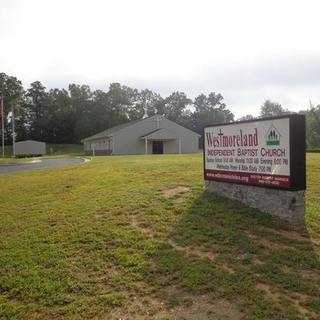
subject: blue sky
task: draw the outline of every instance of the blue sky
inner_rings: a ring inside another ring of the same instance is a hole
[[[257,114],[263,101],[268,98],[279,102],[294,112],[308,107],[310,99],[314,104],[320,103],[320,43],[318,39],[320,5],[318,1],[273,1],[251,1],[247,0],[237,1],[139,0],[70,0],[66,1],[30,0],[0,0],[0,38],[1,44],[0,71],[17,76],[27,87],[31,81],[39,80],[49,88],[63,87],[72,82],[88,84],[94,88],[106,88],[110,82],[118,82],[140,88],[150,88],[165,96],[174,90],[184,91],[192,98],[198,94],[213,91],[222,93],[228,105],[237,117],[250,113]]]

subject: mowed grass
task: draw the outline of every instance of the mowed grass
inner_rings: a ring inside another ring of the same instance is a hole
[[[320,319],[320,154],[308,154],[308,177],[307,210],[305,224],[298,229],[294,229],[288,224],[239,204],[204,192],[202,176],[202,156],[188,155],[96,157],[90,163],[61,169],[0,176],[0,319],[237,319]]]

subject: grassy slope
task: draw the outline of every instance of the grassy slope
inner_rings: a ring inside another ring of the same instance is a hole
[[[290,230],[288,225],[231,201],[207,195],[203,190],[201,155],[187,156],[155,156],[99,157],[86,165],[56,170],[0,176],[0,318],[15,318],[42,319],[47,318],[160,319],[317,319],[320,315],[320,249],[319,223],[320,205],[320,154],[308,155],[308,181],[309,185],[306,222],[301,231]],[[166,198],[162,191],[179,186],[190,188],[186,193]]]

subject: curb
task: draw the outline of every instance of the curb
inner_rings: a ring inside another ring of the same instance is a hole
[[[79,159],[83,160],[84,163],[90,162],[92,160],[91,156],[90,158],[82,157],[76,157]]]

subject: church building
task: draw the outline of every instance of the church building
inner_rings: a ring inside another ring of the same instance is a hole
[[[86,154],[95,155],[106,155],[137,154],[169,154],[194,153],[199,151],[199,141],[200,135],[195,132],[180,125],[160,115],[154,115],[154,116],[130,122],[113,127],[82,140],[84,144],[84,150]]]

